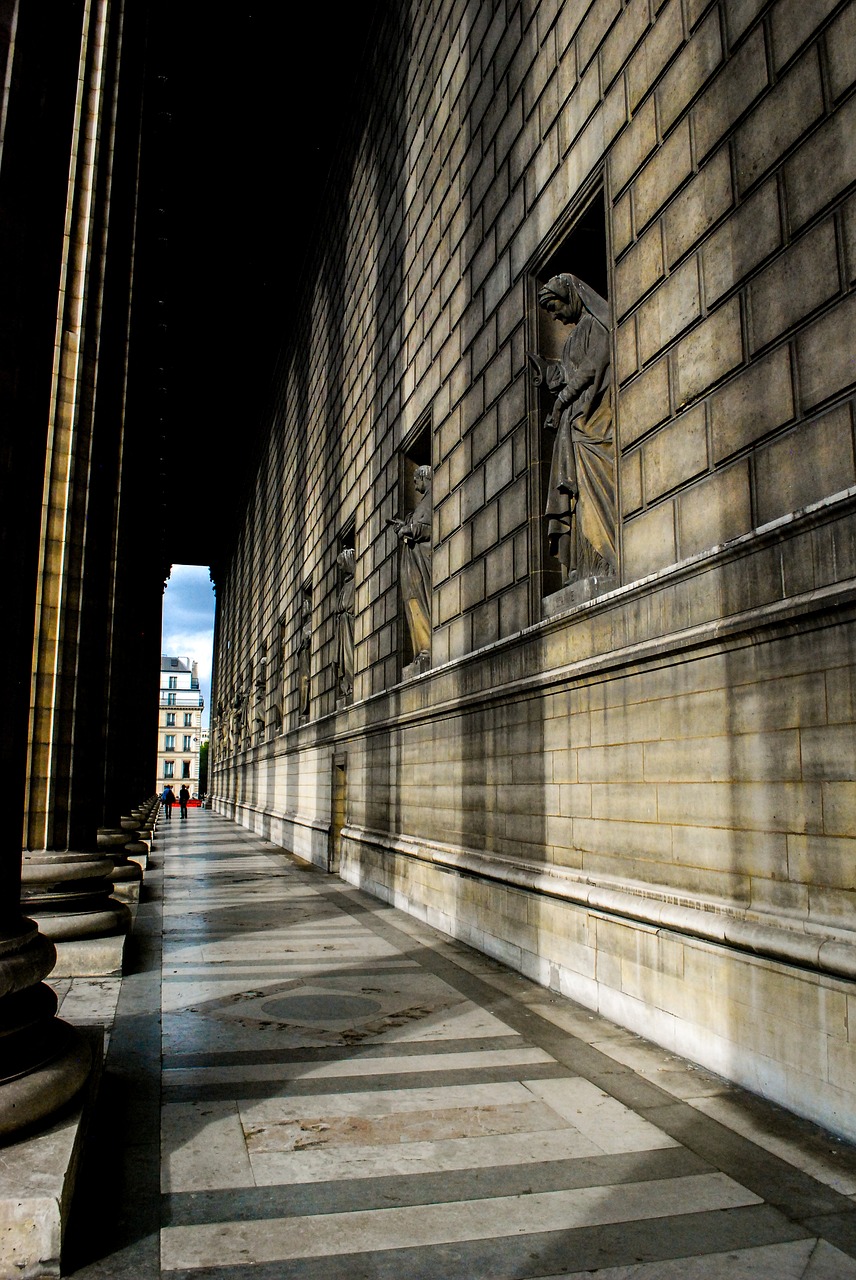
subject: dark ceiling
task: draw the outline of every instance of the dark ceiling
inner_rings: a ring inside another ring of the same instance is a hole
[[[150,225],[159,245],[151,283],[163,346],[158,356],[165,512],[175,512],[174,486],[191,482],[197,518],[166,522],[165,556],[173,562],[210,564],[218,559],[241,488],[241,469],[249,459],[273,363],[290,320],[295,278],[299,276],[322,199],[329,166],[347,113],[355,74],[370,34],[376,2],[337,7],[334,15],[270,0],[221,6],[154,0],[150,47],[148,198],[153,211]]]

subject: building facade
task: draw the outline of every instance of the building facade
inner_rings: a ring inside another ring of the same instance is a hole
[[[156,790],[159,794],[168,783],[178,792],[180,785],[186,785],[194,797],[198,794],[200,746],[203,740],[201,722],[204,703],[199,684],[197,662],[187,657],[175,657],[162,654],[160,666]]]
[[[438,1],[390,6],[378,20],[360,91],[351,102],[322,223],[297,292],[298,319],[284,348],[239,533],[214,567],[218,604],[211,746],[214,807],[278,843],[631,1028],[849,1137],[856,1137],[856,892],[854,422],[856,7],[780,0],[595,0],[591,3]]]

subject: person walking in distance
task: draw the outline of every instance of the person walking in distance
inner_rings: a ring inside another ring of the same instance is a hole
[[[176,797],[170,784],[166,784],[160,798],[163,809],[164,816],[167,821],[171,820],[172,807],[176,801]]]
[[[181,820],[187,820],[187,808],[190,797],[190,792],[185,783],[180,789],[178,798],[180,809],[180,816]]]

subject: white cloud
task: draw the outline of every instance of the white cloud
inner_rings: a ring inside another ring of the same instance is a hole
[[[212,664],[212,634],[210,630],[194,631],[175,630],[164,634],[162,638],[162,651],[172,656],[187,657],[197,661],[200,681],[210,683]]]

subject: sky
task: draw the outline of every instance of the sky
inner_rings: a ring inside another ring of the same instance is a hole
[[[210,722],[211,677],[215,597],[207,566],[173,565],[164,596],[162,642],[162,653],[172,656],[187,657],[197,660],[200,687],[205,703],[201,726],[208,729]]]

